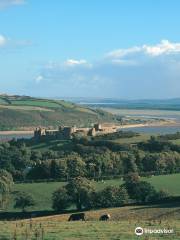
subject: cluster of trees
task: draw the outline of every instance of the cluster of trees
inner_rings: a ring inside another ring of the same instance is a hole
[[[174,133],[166,134],[158,136],[159,139],[164,140],[173,140],[180,139],[180,132],[178,132]]]
[[[52,208],[56,211],[62,212],[71,206],[76,206],[76,210],[89,209],[105,208],[114,207],[120,207],[125,205],[129,203],[151,203],[164,200],[169,197],[168,193],[161,191],[156,191],[154,187],[149,183],[144,181],[140,181],[140,177],[135,173],[129,173],[124,179],[124,184],[117,186],[109,186],[101,190],[97,190],[94,186],[94,182],[84,177],[76,177],[69,180],[65,186],[61,187],[54,192],[52,196]],[[11,190],[11,186],[13,182],[12,177],[8,172],[4,171],[0,171],[0,201],[2,210],[8,202]],[[31,194],[24,192],[16,192],[15,199],[14,208],[18,208],[25,212],[27,208],[35,205],[36,204]]]
[[[59,211],[63,211],[72,205],[76,206],[77,210],[82,210],[82,208],[86,209],[99,208],[120,207],[129,203],[150,203],[160,201],[170,196],[166,192],[162,191],[156,191],[154,187],[150,183],[139,180],[139,175],[132,173],[125,178],[125,183],[120,186],[109,186],[99,191],[94,189],[92,181],[85,178],[79,177],[72,179],[64,186],[56,190],[53,194],[52,198],[53,204],[52,206],[54,210]]]
[[[160,191],[157,192],[149,183],[139,180],[139,175],[159,174],[180,172],[180,146],[173,144],[167,140],[179,136],[179,132],[175,136],[157,137],[152,137],[149,141],[139,143],[135,145],[127,144],[120,144],[116,142],[110,141],[103,137],[91,139],[85,138],[76,138],[68,142],[62,146],[54,146],[53,150],[47,150],[43,151],[31,149],[32,144],[30,140],[12,141],[0,144],[0,208],[4,208],[7,205],[13,182],[18,180],[22,181],[27,180],[45,180],[50,179],[59,180],[63,179],[68,182],[65,186],[55,191],[52,197],[53,207],[56,211],[62,211],[74,204],[79,211],[83,208],[89,209],[93,208],[114,207],[118,207],[132,202],[137,203],[145,203],[158,201],[168,197],[167,193]],[[125,183],[118,187],[110,186],[102,190],[97,191],[94,187],[93,181],[89,179],[102,179],[106,177],[110,178],[114,176],[124,176]],[[26,207],[33,206],[35,203],[31,195],[23,193],[18,193],[15,199],[15,208],[21,208],[24,212]],[[112,140],[117,136],[111,135]],[[129,137],[126,133],[124,136]]]
[[[159,137],[151,136],[150,140],[146,142],[141,142],[138,144],[138,148],[144,150],[144,151],[155,152],[174,151],[180,153],[180,146],[175,144],[174,144],[166,139],[166,137],[163,138],[162,136]]]
[[[170,142],[162,140],[153,137],[147,142],[142,142],[135,146],[118,144],[111,141],[102,141],[83,139],[75,139],[62,147],[58,147],[54,150],[41,151],[33,150],[22,141],[14,141],[7,143],[2,143],[0,146],[0,168],[5,170],[11,173],[15,181],[19,180],[22,181],[32,179],[30,180],[55,179],[63,179],[67,180],[79,176],[90,178],[99,179],[105,177],[121,176],[131,172],[136,172],[140,175],[172,173],[179,172],[180,170],[180,146],[175,145]]]

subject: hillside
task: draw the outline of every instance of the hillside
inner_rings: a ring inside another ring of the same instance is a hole
[[[55,100],[36,98],[31,97],[27,96],[18,96],[0,95],[0,130],[13,130],[28,129],[39,126],[46,127],[55,127],[59,125],[68,125],[87,126],[95,122],[109,122],[116,121],[116,117],[111,114],[101,110],[93,110],[87,107],[83,107],[79,105],[64,101],[65,100]]]
[[[134,206],[90,211],[86,212],[87,221],[69,222],[67,221],[70,215],[71,214],[63,214],[45,217],[39,217],[25,220],[7,221],[0,221],[0,239],[39,239],[74,240],[94,240],[98,239],[109,240],[120,240],[118,239],[127,240],[134,240],[139,239],[139,237],[134,234],[135,228],[141,226],[142,228],[155,229],[173,229],[173,233],[169,234],[145,234],[140,237],[142,239],[146,239],[150,240],[161,239],[178,240],[180,235],[180,228],[179,215],[180,211],[179,206],[165,205],[148,205],[144,206]],[[99,217],[104,213],[108,213],[112,216],[111,221],[106,222],[98,221]]]

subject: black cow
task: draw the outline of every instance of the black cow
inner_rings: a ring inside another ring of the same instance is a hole
[[[110,214],[106,214],[102,215],[99,219],[101,221],[105,221],[110,220],[111,217]]]
[[[74,213],[76,214],[71,214],[68,220],[69,221],[76,221],[80,220],[85,221],[85,213]]]

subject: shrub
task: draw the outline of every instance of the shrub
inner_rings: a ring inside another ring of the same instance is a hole
[[[52,203],[52,208],[56,211],[61,211],[69,207],[71,203],[71,198],[67,192],[66,188],[64,187],[62,187],[60,188],[53,193],[52,199],[53,205]]]

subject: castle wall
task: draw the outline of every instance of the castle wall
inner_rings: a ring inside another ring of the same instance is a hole
[[[94,124],[94,127],[90,128],[80,128],[65,126],[60,126],[58,130],[50,130],[38,128],[34,131],[34,138],[39,139],[40,139],[43,137],[54,137],[58,139],[70,139],[72,138],[74,133],[82,133],[83,136],[94,136],[104,134],[112,133],[117,131],[117,127],[114,125],[107,124],[109,125],[103,124]]]

